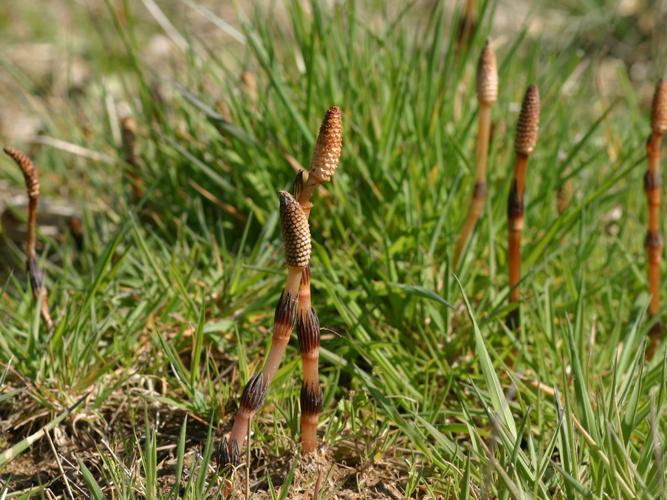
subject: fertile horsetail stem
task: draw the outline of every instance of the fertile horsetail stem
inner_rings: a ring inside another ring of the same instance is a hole
[[[37,214],[40,187],[37,170],[33,163],[25,154],[18,150],[10,147],[6,147],[2,150],[14,160],[21,170],[24,177],[29,202],[28,213],[26,248],[27,270],[32,291],[35,298],[39,305],[41,314],[49,330],[53,325],[48,305],[47,291],[43,283],[44,277],[39,267],[36,251],[36,236]]]
[[[648,208],[648,224],[646,240],[646,244],[648,259],[648,270],[649,292],[651,296],[649,307],[649,314],[655,318],[659,315],[660,305],[660,263],[664,245],[662,236],[660,232],[661,182],[660,167],[662,139],[667,129],[667,84],[661,79],[657,84],[652,103],[651,116],[651,133],[647,142],[648,169],[644,178],[644,186],[647,198]],[[659,320],[654,323],[651,334],[654,338],[661,333],[661,324]]]
[[[319,320],[316,313],[311,304],[310,293],[310,269],[306,268],[303,272],[299,292],[299,298],[296,329],[303,363],[303,382],[300,399],[302,412],[301,421],[302,450],[305,455],[317,450],[317,422],[322,409],[322,392],[319,382],[319,372],[320,328]]]
[[[319,352],[320,344],[319,321],[316,313],[311,304],[310,277],[310,268],[305,268],[300,281],[297,311],[297,333],[302,357],[304,378],[301,393],[301,429],[302,451],[305,455],[317,450],[317,424],[322,408],[322,392],[319,382]],[[310,172],[303,171],[298,174],[294,184],[294,194],[308,217],[313,206],[310,200],[317,185],[329,180],[335,173],[341,157],[343,144],[342,114],[339,106],[332,106],[326,112],[319,131],[310,165]]]
[[[491,109],[498,96],[498,76],[496,55],[488,38],[479,59],[477,69],[477,93],[479,108],[478,131],[475,152],[477,166],[473,194],[467,217],[456,245],[452,267],[457,268],[463,250],[483,210],[485,194],[487,189],[486,177],[491,121]]]
[[[520,290],[518,286],[521,274],[521,239],[524,223],[524,202],[525,180],[528,158],[533,151],[537,141],[539,124],[540,104],[539,90],[534,84],[526,90],[517,124],[515,140],[515,152],[514,175],[508,201],[508,258],[510,297],[510,302],[517,302],[520,298]],[[518,309],[514,309],[507,318],[508,326],[514,328],[518,325],[519,316]]]
[[[135,200],[139,200],[143,195],[143,190],[141,180],[137,173],[139,164],[136,149],[136,141],[137,127],[136,122],[132,116],[126,116],[121,121],[121,131],[123,155],[126,162],[132,169],[128,175]]]
[[[311,250],[310,232],[307,218],[300,205],[290,193],[284,191],[280,193],[280,220],[288,270],[286,285],[276,310],[272,346],[263,371],[268,383],[270,383],[284,355],[296,317],[296,303],[302,274],[305,268],[309,265]]]
[[[250,419],[260,407],[269,386],[283,358],[296,318],[296,307],[302,273],[309,265],[311,250],[310,232],[306,215],[297,201],[290,193],[282,191],[279,195],[280,199],[280,220],[288,270],[286,283],[275,311],[272,344],[262,372],[251,379],[244,389],[240,407],[234,421],[233,427],[228,440],[223,441],[221,458],[223,462],[236,464],[247,433]]]

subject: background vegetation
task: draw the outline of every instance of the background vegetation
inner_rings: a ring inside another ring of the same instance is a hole
[[[0,296],[0,451],[0,487],[9,496],[137,497],[218,496],[225,490],[224,472],[216,469],[215,447],[228,429],[243,385],[261,362],[285,272],[277,218],[277,191],[290,186],[296,165],[307,164],[322,114],[333,103],[344,112],[345,150],[336,180],[318,195],[312,217],[314,303],[323,326],[322,379],[326,401],[320,427],[325,449],[317,459],[302,461],[298,453],[299,354],[294,341],[254,426],[250,471],[236,473],[236,493],[288,497],[311,494],[321,470],[323,497],[665,497],[665,349],[645,362],[646,316],[644,163],[648,99],[665,63],[664,9],[651,2],[480,3],[478,28],[469,49],[455,50],[461,6],[452,2],[320,2],[228,7],[200,1],[62,1],[1,4],[0,35],[7,57],[0,58],[0,139],[29,151],[40,168],[43,188],[41,250],[56,328],[50,333],[42,326],[23,272],[21,175],[9,160],[0,161],[0,207],[3,213]],[[523,91],[533,81],[541,88],[541,135],[527,175],[522,327],[516,335],[506,329],[506,200],[511,178],[513,129]],[[459,270],[448,264],[471,195],[476,110],[473,69],[485,37],[493,36],[500,63],[500,99],[495,107],[488,204]],[[137,121],[144,197],[138,206],[132,199],[120,145],[119,118],[131,112]],[[569,181],[574,193],[569,208],[559,215],[556,194]],[[73,213],[82,220],[82,238],[67,227]],[[29,439],[45,427],[48,433],[34,442]]]

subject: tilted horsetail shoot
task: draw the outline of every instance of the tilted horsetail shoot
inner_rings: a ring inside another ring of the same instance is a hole
[[[37,169],[28,156],[14,148],[6,147],[2,150],[14,160],[21,170],[24,178],[29,202],[28,211],[26,246],[26,266],[31,287],[34,297],[47,328],[52,328],[53,324],[48,305],[48,294],[44,284],[44,275],[39,266],[36,250],[36,237],[37,213],[39,201],[40,187]]]
[[[241,450],[247,433],[250,420],[262,405],[267,390],[283,358],[295,322],[297,299],[302,273],[309,265],[311,250],[310,232],[307,218],[300,205],[290,193],[282,191],[279,195],[280,199],[280,221],[288,271],[286,283],[276,308],[274,322],[272,344],[262,372],[252,377],[244,389],[241,399],[241,403],[228,439],[223,441],[222,450],[222,461],[226,463],[238,464]]]

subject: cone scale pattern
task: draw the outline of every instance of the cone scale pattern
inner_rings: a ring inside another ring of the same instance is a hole
[[[515,150],[517,154],[528,156],[533,152],[537,141],[539,125],[540,105],[540,98],[538,88],[533,84],[527,90],[523,100],[517,125],[515,141]]]
[[[311,250],[311,240],[308,220],[301,206],[291,194],[283,190],[280,194],[280,212],[281,230],[285,249],[287,265],[291,267],[303,268],[308,266],[310,260]]]

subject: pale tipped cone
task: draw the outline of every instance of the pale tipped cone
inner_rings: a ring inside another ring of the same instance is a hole
[[[337,106],[333,106],[328,109],[321,125],[314,149],[310,167],[310,175],[314,177],[321,182],[330,180],[334,174],[338,166],[343,147],[342,118],[341,109]]]
[[[534,149],[537,141],[538,136],[540,109],[540,98],[537,86],[533,84],[528,87],[523,100],[519,117],[517,124],[515,142],[515,150],[517,154],[530,155]]]
[[[308,220],[298,201],[288,192],[282,190],[279,194],[280,198],[280,213],[281,229],[286,255],[287,266],[303,268],[309,265],[311,250],[311,240]]]
[[[496,57],[490,39],[487,40],[478,60],[477,73],[477,94],[479,102],[486,104],[491,104],[497,101],[498,93],[498,75]]]
[[[651,126],[654,133],[663,134],[667,132],[667,83],[663,80],[661,80],[657,83],[652,102],[651,117]]]

